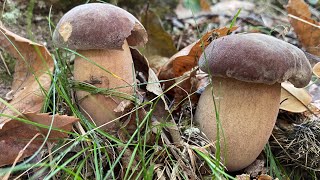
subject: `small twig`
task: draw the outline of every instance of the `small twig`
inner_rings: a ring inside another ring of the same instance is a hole
[[[7,71],[7,73],[11,76],[13,75],[11,74],[9,69],[7,65],[1,52],[0,53],[0,58],[2,61]]]
[[[320,29],[320,26],[307,21],[298,17],[291,14],[288,14],[288,16],[292,18],[300,21],[307,24]]]

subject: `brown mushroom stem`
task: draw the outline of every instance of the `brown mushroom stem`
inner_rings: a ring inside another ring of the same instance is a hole
[[[220,139],[221,153],[224,158],[224,163],[229,171],[234,171],[239,170],[251,164],[263,149],[266,144],[274,126],[279,108],[281,87],[279,82],[273,85],[268,85],[260,83],[250,83],[228,78],[213,77],[212,86],[207,87],[200,98],[195,116],[196,121],[198,122],[202,131],[207,135],[210,140],[217,140],[216,134],[217,127],[213,120],[216,122],[216,117],[214,109],[214,104],[212,94],[212,87],[217,105],[219,117],[225,140],[224,142],[222,133],[220,133]]]
[[[123,50],[78,50],[78,53],[84,56],[107,70],[120,77],[120,79],[107,72],[96,65],[78,56],[75,60],[74,69],[74,76],[75,80],[88,83],[100,88],[118,88],[117,91],[133,95],[133,88],[128,86],[134,84],[133,69],[133,62],[127,41],[125,41],[123,47],[122,45]],[[81,110],[98,126],[109,122],[117,117],[114,110],[122,100],[121,98],[117,97],[99,94],[90,95],[90,93],[83,91],[76,91],[77,96]],[[115,123],[111,123],[110,125],[104,126],[104,129],[112,130]]]

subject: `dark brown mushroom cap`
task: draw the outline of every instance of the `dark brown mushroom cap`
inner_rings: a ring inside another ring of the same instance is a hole
[[[146,31],[140,22],[130,13],[120,8],[110,4],[100,3],[90,3],[88,4],[80,5],[75,7],[66,13],[59,21],[53,35],[53,42],[59,47],[67,47],[71,49],[87,50],[90,49],[121,49],[125,39],[130,46],[144,45],[147,41],[147,35]]]
[[[255,33],[248,34],[239,34],[222,37],[215,40],[206,48],[199,61],[199,65],[200,69],[208,73],[210,71],[213,76],[226,77],[233,78],[241,81],[259,83],[271,84],[283,82],[287,80],[291,82],[294,86],[299,88],[306,86],[309,82],[312,76],[311,65],[303,52],[298,48],[286,42],[267,35]]]

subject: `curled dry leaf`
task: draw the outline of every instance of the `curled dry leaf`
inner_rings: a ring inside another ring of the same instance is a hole
[[[220,37],[225,36],[229,33],[237,29],[237,26],[230,29],[226,27],[223,28],[215,29],[210,31],[201,37],[201,39],[191,44],[180,51],[171,57],[169,61],[159,70],[158,76],[160,80],[165,80],[176,79],[174,80],[164,82],[164,89],[168,88],[176,83],[178,87],[174,87],[172,91],[168,92],[175,95],[175,103],[177,104],[186,97],[187,97],[188,93],[196,91],[197,84],[195,80],[196,73],[189,72],[197,66],[198,60],[204,49],[215,39]],[[179,77],[183,75],[187,77]]]
[[[1,129],[0,134],[0,167],[5,165],[12,164],[17,156],[20,150],[24,148],[31,138],[32,138],[39,132],[44,135],[35,139],[27,148],[24,152],[19,161],[23,160],[23,158],[30,156],[35,152],[36,152],[43,142],[44,141],[44,137],[48,132],[48,128],[42,128],[27,124],[14,119],[15,123],[8,123]],[[54,128],[66,131],[70,131],[72,128],[72,123],[78,120],[77,118],[63,115],[54,115],[54,116],[44,113],[25,113],[21,116],[17,117],[20,118],[44,125],[49,127],[52,121],[52,128]],[[52,142],[56,142],[58,139],[63,138],[69,135],[66,133],[51,129],[48,141]]]
[[[320,62],[316,64],[313,68],[313,72],[319,79],[320,77]]]
[[[287,7],[287,11],[289,15],[290,19],[290,22],[294,29],[302,46],[309,52],[316,55],[320,56],[320,23],[315,21],[311,17],[311,13],[309,9],[307,4],[302,0],[289,0]]]
[[[160,97],[163,103],[159,103],[159,101],[156,105],[155,111],[159,111],[159,107],[162,107],[160,108],[165,110],[166,111],[160,110],[160,112],[163,111],[162,115],[167,115],[169,111],[170,111],[168,106],[164,97],[164,94],[160,84],[158,78],[154,72],[150,67],[149,69],[149,74],[147,87],[146,87],[149,92],[151,92]],[[167,128],[168,128],[174,142],[175,143],[180,143],[181,139],[181,138],[178,127],[177,126],[175,123],[174,119],[170,118],[170,122],[172,123],[172,126],[168,126]],[[159,113],[155,112],[154,115],[158,114]],[[164,120],[160,118],[159,121]]]
[[[13,55],[17,60],[16,62],[14,78],[12,88],[12,99],[8,104],[0,103],[0,151],[2,152],[0,155],[0,166],[13,163],[16,156],[36,133],[46,134],[48,130],[36,128],[35,126],[29,125],[17,120],[11,118],[16,117],[23,117],[31,121],[48,126],[51,123],[52,117],[47,114],[35,114],[39,113],[43,105],[46,93],[49,89],[51,82],[51,76],[53,69],[53,61],[51,55],[45,47],[41,45],[19,36],[0,26],[0,47],[5,49],[9,53]],[[53,127],[70,131],[73,122],[77,120],[72,117],[62,116],[55,116]],[[29,156],[35,152],[44,141],[37,139],[31,143],[29,147],[25,150],[23,155],[20,160],[25,157]],[[61,138],[66,136],[66,134],[52,130],[50,138]]]
[[[152,69],[149,68],[149,74],[147,87],[146,87],[149,92],[151,92],[160,97],[165,104],[165,109],[168,110],[169,110],[169,109],[166,103],[165,99],[163,95],[164,94],[159,81],[158,78]]]
[[[131,53],[134,60],[134,66],[137,72],[142,74],[140,78],[138,74],[138,79],[141,78],[142,83],[147,83],[146,88],[146,90],[160,97],[162,101],[159,101],[156,105],[153,114],[153,116],[157,118],[159,121],[166,120],[169,115],[169,109],[164,98],[163,91],[160,85],[159,80],[155,73],[149,66],[149,62],[139,51],[135,49],[131,49]],[[170,118],[173,125],[169,127],[168,128],[173,140],[175,143],[179,143],[181,138],[179,133],[178,128],[172,118]],[[135,116],[132,116],[131,120],[127,121],[126,128],[134,127],[136,126],[130,126],[131,122],[136,122],[135,120]],[[140,116],[142,120],[144,116]]]
[[[273,178],[271,176],[264,174],[260,175],[257,177],[257,180],[273,180]]]
[[[291,83],[285,82],[283,83],[281,83],[281,100],[280,109],[285,110],[291,112],[299,113],[303,112],[307,110],[307,105],[311,104],[312,98],[308,92],[305,89],[301,88],[295,88]]]
[[[191,44],[180,51],[171,57],[167,64],[164,65],[161,69],[159,73],[159,79],[169,79],[183,75],[184,73],[189,71],[193,68],[197,66],[198,60],[198,59],[202,53],[204,48],[208,46],[214,38],[215,39],[224,36],[226,36],[228,32],[231,32],[237,29],[237,27],[234,27],[230,29],[225,27],[224,28],[216,29],[210,31],[203,35],[200,40]]]
[[[41,45],[19,36],[7,30],[3,27],[0,27],[0,40],[1,42],[0,47],[4,48],[7,52],[11,54],[17,59],[15,69],[14,79],[12,85],[13,97],[10,103],[11,108],[0,102],[0,111],[2,115],[0,117],[0,130],[4,127],[6,123],[15,123],[15,121],[11,121],[10,117],[19,115],[16,111],[22,113],[30,111],[31,112],[39,112],[43,104],[45,95],[44,93],[49,89],[51,82],[51,76],[53,69],[53,61],[51,55],[45,47]]]

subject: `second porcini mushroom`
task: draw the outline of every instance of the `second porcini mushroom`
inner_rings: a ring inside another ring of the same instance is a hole
[[[90,60],[88,61],[78,55],[74,61],[74,79],[78,81],[88,83],[100,88],[112,89],[122,93],[133,94],[133,85],[135,81],[133,70],[133,62],[129,46],[133,46],[144,45],[147,41],[147,35],[146,31],[140,22],[130,13],[120,8],[110,4],[94,3],[90,3],[75,7],[65,14],[60,20],[53,35],[53,42],[59,47],[63,47],[75,50],[80,54]],[[104,124],[116,118],[114,110],[123,99],[113,96],[98,94],[91,95],[87,92],[78,90],[76,93],[80,103],[80,108],[88,118],[92,119],[97,126]],[[114,122],[102,129],[113,129]]]
[[[288,80],[295,86],[299,88],[306,86],[309,82],[312,74],[310,63],[302,51],[296,47],[290,44],[270,36],[254,33],[249,34],[230,35],[215,40],[206,48],[199,61],[199,68],[207,73],[212,75],[212,87],[210,84],[202,94],[199,101],[195,116],[195,120],[199,123],[201,129],[213,143],[217,141],[217,116],[221,125],[220,132],[220,140],[221,153],[225,165],[229,171],[236,171],[244,168],[251,164],[258,156],[266,144],[270,136],[276,120],[279,109],[280,102],[281,82]],[[213,98],[215,99],[217,112],[215,111]]]

